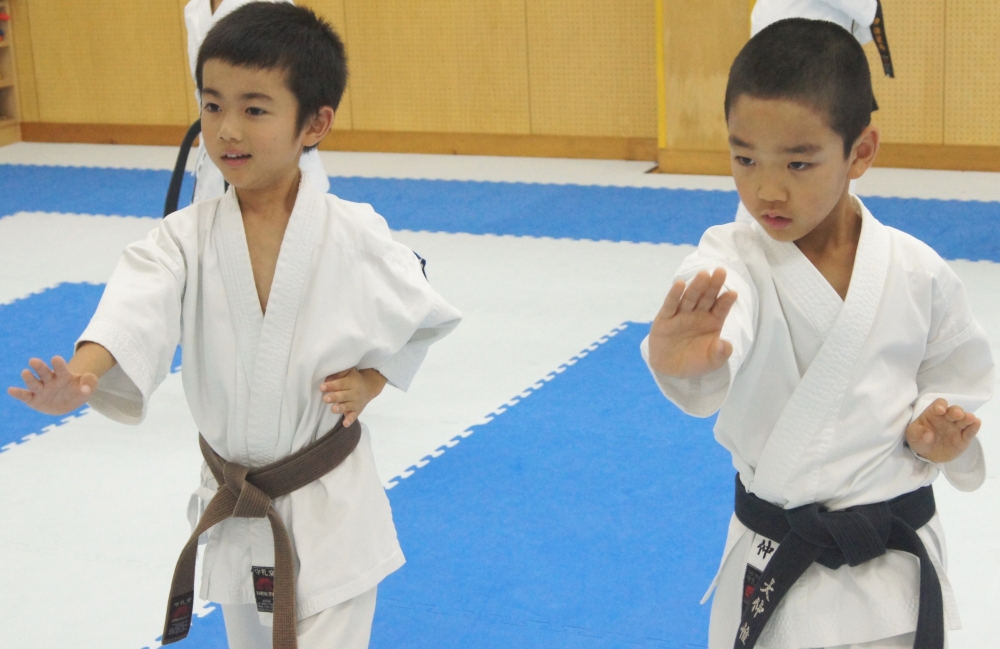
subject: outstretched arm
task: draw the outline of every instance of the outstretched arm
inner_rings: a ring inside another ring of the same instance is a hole
[[[23,370],[22,375],[26,388],[8,387],[8,394],[40,412],[53,415],[67,414],[85,404],[96,388],[99,379],[116,364],[114,357],[101,345],[85,341],[79,347],[69,363],[59,356],[53,357],[51,367],[41,359],[33,358],[29,360],[30,369]]]
[[[720,294],[726,278],[726,271],[718,267],[711,275],[706,271],[701,271],[688,284],[678,279],[671,288],[651,327],[649,337],[649,366],[659,374],[679,378],[690,378],[705,375],[723,366],[733,352],[732,344],[720,338],[724,322],[738,296],[733,290]]]

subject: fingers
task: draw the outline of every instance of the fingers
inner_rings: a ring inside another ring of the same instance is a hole
[[[325,392],[335,389],[335,387],[330,387],[331,384],[343,379],[356,370],[353,367],[330,375],[325,378],[323,384],[321,384],[320,389]]]
[[[54,373],[45,362],[37,358],[33,358],[29,360],[29,366],[34,370],[37,375],[39,380],[43,383],[50,381],[55,377]]]
[[[337,390],[335,391],[331,391],[324,395],[323,402],[330,404],[345,403],[353,399],[353,391],[349,390]]]
[[[727,291],[718,297],[713,308],[711,309],[711,313],[724,322],[734,304],[737,302],[738,294],[734,291]]]
[[[668,292],[663,304],[657,317],[670,318],[676,314],[681,297],[686,289],[686,283],[681,279],[675,281]]]
[[[981,421],[977,418],[973,418],[974,420],[961,431],[961,435],[962,439],[966,444],[970,443],[979,431],[981,426]]]
[[[352,412],[348,412],[343,418],[343,426],[348,427],[352,425],[357,418],[357,413]]]
[[[705,293],[712,278],[707,271],[699,271],[688,285],[686,290],[680,300],[678,311],[683,313],[693,311],[696,307],[703,294]]]
[[[40,392],[43,388],[43,384],[30,369],[24,369],[21,373],[21,377],[28,389],[33,392]]]
[[[965,419],[965,412],[961,407],[957,406],[953,406],[948,408],[944,418],[951,422],[956,423]]]
[[[30,405],[34,397],[34,393],[32,391],[14,387],[9,387],[7,391],[10,396],[26,404]]]
[[[722,268],[716,268],[712,273],[705,291],[699,299],[695,308],[702,311],[711,311],[716,303],[718,297],[723,287],[726,277],[726,271]]]

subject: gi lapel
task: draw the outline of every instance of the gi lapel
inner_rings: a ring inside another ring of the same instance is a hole
[[[825,441],[824,436],[834,434],[834,429],[852,371],[870,331],[880,302],[886,278],[891,244],[888,232],[862,205],[862,230],[848,293],[839,317],[796,389],[771,433],[761,455],[750,489],[757,496],[786,508],[814,502],[817,486],[819,462],[808,463],[807,454]],[[766,251],[772,247],[765,242]]]
[[[281,413],[291,348],[304,287],[307,282],[313,251],[319,240],[321,213],[324,209],[321,195],[302,178],[295,204],[283,237],[266,311],[263,320],[252,377],[247,428],[247,446],[255,465],[271,463],[278,458],[279,449],[290,451],[294,424],[291,429],[281,429]]]
[[[229,460],[246,463],[250,461],[243,437],[237,433],[245,429],[249,406],[250,381],[253,374],[263,319],[258,296],[254,282],[242,217],[234,188],[230,187],[219,203],[213,226],[213,235],[217,242],[220,267],[232,325],[240,355],[241,366],[234,369],[233,378],[240,383],[235,388],[236,401],[229,419],[228,452]]]

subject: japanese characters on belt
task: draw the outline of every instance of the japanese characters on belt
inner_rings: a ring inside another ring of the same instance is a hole
[[[723,367],[701,377],[681,379],[652,372],[663,393],[688,414],[705,417],[719,411],[714,437],[730,452],[744,489],[786,510],[817,502],[829,511],[889,500],[931,484],[941,472],[959,490],[976,490],[985,479],[984,457],[978,438],[957,460],[939,466],[924,460],[905,444],[904,429],[939,396],[972,412],[993,395],[993,363],[987,338],[972,316],[962,285],[952,269],[927,245],[876,220],[857,198],[852,196],[863,223],[847,299],[843,299],[794,243],[773,240],[758,223],[732,223],[710,228],[676,275],[688,281],[701,270],[726,269],[725,288],[739,295],[723,326],[720,338],[732,344],[733,352]],[[832,646],[872,641],[910,633],[915,629],[918,606],[918,562],[908,553],[891,550],[861,565],[832,569],[813,563],[789,590],[760,636],[759,646],[774,649]],[[733,515],[720,567],[704,601],[714,592],[709,641],[710,649],[732,648],[745,604],[781,541],[753,533]],[[917,532],[940,579],[946,628],[957,628],[960,620],[947,574],[943,529],[936,514]],[[644,358],[649,359],[648,337],[641,347]]]
[[[178,342],[184,350],[182,381],[195,423],[210,447],[226,460],[252,469],[273,463],[316,441],[341,419],[324,404],[319,386],[328,374],[351,368],[375,368],[399,389],[408,388],[430,345],[456,327],[461,315],[430,287],[413,252],[393,240],[385,221],[367,205],[352,203],[321,192],[303,177],[283,239],[265,316],[256,291],[239,203],[233,188],[220,198],[194,204],[165,218],[147,238],[127,247],[81,340],[102,344],[119,363],[101,379],[90,403],[96,410],[116,420],[132,424],[143,419],[150,396],[167,375]],[[285,523],[297,561],[297,615],[300,620],[368,591],[404,563],[387,498],[376,470],[368,429],[363,425],[359,443],[342,464],[315,482],[274,500],[273,505]],[[210,531],[205,552],[201,597],[224,604],[253,604],[267,598],[269,567],[275,566],[272,533],[267,518],[227,518]],[[206,481],[201,492],[210,497],[213,485]]]

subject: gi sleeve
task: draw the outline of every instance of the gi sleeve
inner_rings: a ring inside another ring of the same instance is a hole
[[[733,380],[752,348],[757,310],[757,293],[748,269],[739,253],[739,239],[753,236],[748,225],[731,224],[709,229],[703,237],[696,252],[685,258],[673,280],[682,279],[688,283],[702,270],[711,272],[720,267],[728,272],[722,291],[735,291],[738,296],[723,326],[720,337],[732,345],[733,351],[726,364],[714,371],[700,377],[678,378],[661,374],[649,366],[649,336],[641,342],[640,351],[662,393],[685,413],[697,417],[709,417],[720,409],[727,396]]]
[[[95,314],[76,344],[91,342],[100,344],[112,354],[118,364],[101,378],[89,404],[96,410],[114,420],[131,425],[143,421],[149,397],[170,371],[170,365],[180,338],[181,326],[181,304],[186,276],[184,259],[179,246],[171,232],[170,216],[146,238],[127,247],[108,283]]]
[[[427,354],[430,346],[453,331],[461,320],[461,313],[444,299],[431,285],[425,276],[419,258],[409,248],[392,240],[390,231],[384,219],[367,205],[356,205],[355,217],[365,220],[367,229],[377,236],[380,244],[378,253],[369,258],[373,276],[366,281],[366,298],[376,305],[377,316],[373,322],[378,331],[370,330],[369,335],[372,340],[385,341],[400,341],[387,348],[382,344],[373,345],[372,351],[363,357],[358,368],[375,368],[396,388],[406,392]]]
[[[911,422],[920,416],[935,399],[943,398],[951,405],[957,405],[973,413],[993,396],[994,366],[988,339],[982,328],[973,318],[961,281],[950,267],[942,261],[932,283],[932,314],[927,346],[917,376],[918,396],[914,404]],[[982,446],[977,437],[960,457],[949,463],[939,465],[949,482],[961,491],[973,491],[983,484],[986,472]]]

